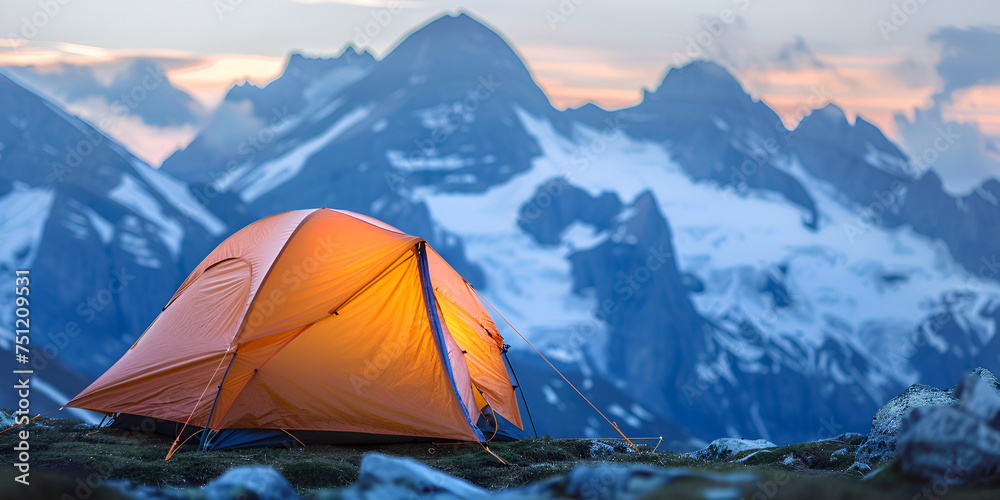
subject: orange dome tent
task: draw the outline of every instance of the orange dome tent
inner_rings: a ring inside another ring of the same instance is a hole
[[[209,448],[271,444],[290,438],[332,441],[395,441],[423,438],[484,441],[495,434],[512,438],[525,437],[515,396],[502,357],[503,339],[468,283],[422,240],[372,218],[341,210],[319,209],[284,212],[255,222],[224,241],[198,265],[139,339],[109,370],[66,405],[128,420],[133,416],[154,418],[160,429],[207,428],[202,442]]]

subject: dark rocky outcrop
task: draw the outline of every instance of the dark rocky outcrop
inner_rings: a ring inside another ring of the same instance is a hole
[[[984,376],[974,373],[967,376],[953,391],[959,402],[956,406],[926,406],[915,408],[903,418],[899,432],[897,453],[902,471],[929,481],[950,486],[961,485],[966,486],[1000,482],[1000,386],[988,371]]]
[[[873,418],[871,428],[865,441],[858,449],[854,457],[857,463],[872,466],[892,460],[897,457],[898,452],[897,447],[904,422],[916,413],[918,420],[920,415],[934,414],[942,408],[952,408],[960,404],[961,387],[968,384],[970,379],[980,380],[987,387],[1000,391],[1000,382],[990,371],[983,368],[977,368],[968,375],[962,385],[946,389],[941,389],[919,384],[914,384],[880,408]],[[933,408],[933,410],[926,410],[922,408]]]

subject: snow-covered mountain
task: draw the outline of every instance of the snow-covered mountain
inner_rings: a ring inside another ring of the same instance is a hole
[[[465,14],[442,17],[409,35],[380,62],[350,49],[332,60],[291,56],[284,74],[267,87],[236,86],[198,139],[165,161],[161,174],[175,174],[202,212],[175,252],[162,220],[184,211],[131,161],[121,162],[103,197],[138,191],[121,179],[130,177],[162,207],[163,218],[135,209],[151,229],[144,238],[158,260],[176,259],[175,273],[190,268],[207,240],[217,241],[252,219],[287,210],[327,205],[373,215],[413,234],[424,236],[517,327],[629,434],[664,434],[675,449],[726,435],[795,442],[868,429],[868,416],[906,385],[918,381],[945,386],[976,365],[993,366],[999,361],[1000,286],[997,282],[1000,183],[990,180],[975,195],[954,199],[943,192],[934,170],[916,171],[904,153],[871,124],[859,118],[852,124],[835,105],[819,109],[790,131],[765,103],[754,100],[723,67],[703,61],[670,70],[656,91],[632,108],[609,112],[592,105],[569,111],[554,110],[512,47],[492,30]],[[562,436],[610,436],[613,432],[509,330],[505,332],[539,432]],[[147,290],[137,286],[133,315],[151,318],[172,287]],[[112,330],[134,340],[145,324],[132,331]],[[132,256],[107,250],[112,262]]]
[[[266,145],[211,184],[213,189],[234,194],[257,214],[321,204],[371,213],[447,247],[448,256],[531,340],[589,380],[606,380],[653,413],[702,438],[727,434],[785,440],[810,438],[824,429],[863,430],[867,413],[900,387],[918,379],[935,383],[978,364],[994,362],[997,287],[993,278],[975,282],[980,258],[999,250],[997,207],[982,197],[954,200],[941,191],[933,171],[915,173],[902,152],[864,119],[852,123],[833,105],[817,111],[790,132],[766,104],[752,99],[723,67],[703,61],[670,71],[658,89],[633,108],[610,113],[593,106],[562,112],[553,109],[513,50],[496,33],[466,15],[441,17],[408,37],[382,61],[363,60],[351,81],[301,106]],[[294,103],[326,76],[317,71],[308,78],[284,76],[263,89],[236,89],[253,103],[278,90]],[[189,147],[168,161],[196,173],[209,169]],[[326,61],[330,71],[351,61]],[[981,190],[1000,196],[996,182]],[[929,361],[944,354],[951,358],[948,364]]]
[[[13,279],[15,269],[31,269],[31,366],[36,369],[34,410],[54,409],[113,362],[128,348],[154,317],[188,271],[180,265],[184,252],[205,253],[217,239],[233,231],[225,222],[203,209],[192,196],[187,186],[164,172],[150,168],[87,124],[0,75],[0,273]],[[14,286],[0,288],[0,346],[5,352],[0,366],[10,368],[13,363]],[[0,400],[0,407],[15,407],[15,395],[7,390]]]
[[[274,140],[275,136],[297,121],[314,119],[326,109],[332,111],[338,104],[338,93],[367,74],[375,61],[371,55],[348,49],[338,58],[308,58],[298,54],[291,55],[280,78],[262,89],[247,83],[232,88],[212,117],[207,127],[182,153],[167,158],[161,168],[187,182],[206,183],[221,180],[229,174],[229,170],[243,163],[255,161],[257,154]],[[193,164],[187,160],[192,157],[199,157],[199,161]],[[205,164],[212,165],[209,169],[203,168]]]

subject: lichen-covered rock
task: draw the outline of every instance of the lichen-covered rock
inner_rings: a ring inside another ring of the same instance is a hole
[[[855,445],[859,445],[865,440],[866,436],[859,433],[852,432],[848,432],[840,435],[834,438],[834,440],[842,442],[846,444]]]
[[[588,451],[590,458],[598,459],[601,458],[607,458],[615,453],[615,448],[609,444],[598,441],[593,441]]]
[[[868,465],[864,463],[860,462],[856,462],[850,466],[847,471],[849,473],[866,474],[871,472],[872,468]]]
[[[894,459],[897,454],[896,448],[898,435],[903,417],[913,409],[930,406],[953,407],[959,403],[955,387],[947,389],[940,389],[920,384],[914,384],[880,408],[874,417],[868,436],[855,453],[855,461],[864,464],[873,465]],[[987,369],[980,367],[971,371],[969,376],[983,380],[987,386],[1000,390],[1000,381]]]
[[[0,410],[0,430],[10,428],[18,424],[17,413],[13,410]],[[39,420],[32,420],[29,429],[46,429],[51,428],[47,425],[44,422]]]
[[[900,466],[905,473],[948,485],[974,485],[998,479],[997,475],[1000,470],[1000,393],[990,380],[971,374],[960,383],[955,392],[960,401],[958,407],[925,407],[913,409],[903,420],[899,436],[898,451]]]
[[[849,452],[846,448],[842,448],[837,450],[830,455],[831,460],[835,462],[839,462],[851,456]]]
[[[1000,380],[992,372],[985,368],[981,367],[976,367],[970,374],[978,377],[996,390],[1000,392]]]
[[[16,424],[13,411],[0,410],[0,426],[4,429],[8,428]]]
[[[720,438],[710,443],[706,448],[690,453],[689,456],[702,460],[726,460],[743,451],[777,447],[775,444],[763,439],[753,440],[734,438]]]
[[[953,389],[940,389],[921,384],[914,384],[879,409],[874,416],[868,436],[855,453],[855,461],[867,465],[873,465],[895,458],[897,436],[903,416],[914,408],[926,406],[953,406],[958,403],[958,399],[954,397]]]

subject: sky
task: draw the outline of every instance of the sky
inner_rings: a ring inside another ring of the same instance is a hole
[[[32,66],[32,83],[72,111],[94,122],[111,112],[110,98],[97,87],[113,88],[136,59],[166,68],[167,86],[182,91],[175,96],[191,119],[176,116],[167,123],[152,123],[135,115],[111,134],[154,164],[192,139],[203,122],[234,82],[247,80],[261,85],[278,76],[288,53],[295,51],[313,55],[337,55],[350,44],[382,57],[409,32],[441,14],[466,11],[495,29],[513,45],[557,108],[574,107],[590,101],[609,109],[631,106],[640,100],[644,89],[655,90],[668,68],[695,59],[710,59],[729,67],[752,96],[764,100],[792,127],[812,109],[831,102],[875,124],[914,157],[930,157],[952,194],[970,193],[983,179],[1000,174],[1000,4],[994,0],[666,0],[509,0],[505,1],[371,0],[27,0],[0,5],[0,70]],[[84,73],[95,87],[90,95],[69,86]],[[930,150],[941,135],[959,138],[944,151]]]

